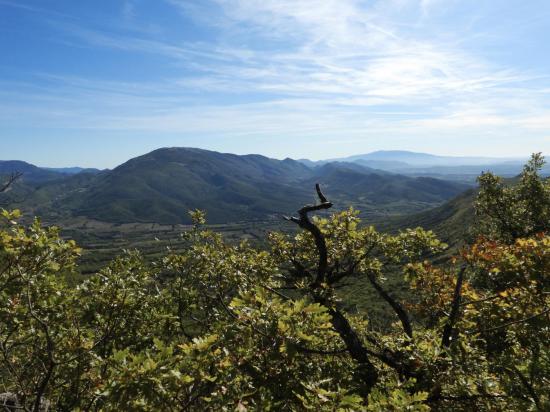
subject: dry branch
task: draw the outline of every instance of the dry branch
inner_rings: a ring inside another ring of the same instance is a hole
[[[2,193],[6,191],[21,177],[23,173],[19,172],[13,172],[9,177],[7,181],[1,186],[0,187],[0,193]]]

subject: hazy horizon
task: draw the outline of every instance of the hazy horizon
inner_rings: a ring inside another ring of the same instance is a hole
[[[135,157],[143,156],[153,151],[164,149],[179,148],[211,150],[197,147],[169,146],[164,147],[159,147],[146,152],[137,154],[111,166],[101,167],[94,166],[93,164],[88,164],[84,166],[81,164],[43,164],[35,163],[25,158],[0,158],[0,161],[23,161],[42,168],[47,168],[57,169],[66,168],[66,169],[78,167],[85,168],[112,169]],[[527,160],[528,156],[503,157],[501,156],[468,156],[450,155],[422,152],[408,151],[396,149],[394,150],[386,150],[383,149],[365,153],[355,153],[348,156],[364,155],[379,152],[404,152],[409,153],[431,155],[445,157],[476,159],[476,158],[497,161],[495,160],[510,161],[523,161]],[[254,152],[238,153],[224,151],[210,150],[221,153],[243,155],[260,155],[271,158],[281,160],[288,158],[299,161],[301,160],[322,161],[336,161],[347,158],[347,156],[336,158],[311,159],[307,158],[301,158],[289,156],[279,157],[274,157],[259,153]]]

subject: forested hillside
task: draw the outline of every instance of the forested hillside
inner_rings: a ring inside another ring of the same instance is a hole
[[[317,182],[321,183],[341,207],[354,204],[367,216],[381,216],[410,213],[428,209],[438,205],[467,189],[469,185],[430,178],[413,178],[368,168],[350,163],[330,163],[318,168],[311,168],[293,159],[277,160],[258,155],[236,155],[191,148],[164,148],[130,160],[111,171],[82,170],[77,174],[64,174],[31,166],[25,167],[22,182],[13,191],[14,199],[26,199],[17,205],[32,214],[40,215],[52,222],[60,224],[68,217],[81,216],[110,223],[127,223],[142,222],[168,224],[191,223],[189,217],[181,211],[199,208],[207,212],[210,223],[230,223],[256,220],[277,219],[293,210],[293,204],[310,202],[313,198],[305,189]],[[17,165],[12,165],[12,170],[18,170]]]
[[[20,173],[25,177],[21,179],[29,183],[41,183],[58,179],[63,177],[60,173],[50,170],[46,170],[25,162],[23,161],[14,160],[12,161],[0,161],[0,176],[8,175],[15,172]]]
[[[392,217],[380,222],[376,225],[382,230],[389,230],[393,231],[402,230],[408,227],[422,227],[433,231],[448,243],[456,245],[464,241],[471,236],[471,231],[475,218],[474,204],[477,193],[476,189],[470,189],[439,206],[429,210],[414,214],[403,216]]]
[[[294,234],[274,232],[266,238],[266,248],[258,248],[245,241],[235,244],[205,227],[205,212],[191,211],[192,228],[181,235],[182,249],[170,249],[150,263],[137,251],[126,251],[97,273],[79,279],[77,263],[81,251],[74,241],[61,239],[57,227],[43,227],[38,219],[29,226],[19,223],[20,211],[1,210],[0,222],[0,399],[14,410],[159,411],[251,410],[380,411],[546,411],[550,409],[550,180],[540,176],[542,157],[535,154],[513,186],[490,173],[482,174],[474,204],[475,222],[472,240],[450,259],[438,259],[449,248],[431,232],[417,227],[388,235],[362,223],[355,210],[343,210],[325,218],[316,214],[334,209],[333,199],[316,184],[316,203],[301,204],[310,193],[298,195],[288,207],[300,210],[286,217],[286,224],[299,230]],[[340,291],[352,282],[357,293],[374,294],[385,306],[387,322],[377,322],[369,307],[351,309]],[[387,279],[398,276],[408,293],[396,294]],[[287,161],[288,183],[301,166]],[[248,163],[253,173],[259,173],[256,158],[234,160]],[[263,177],[283,172],[279,169],[263,169]],[[173,165],[177,178],[184,165]],[[12,181],[0,187],[8,190]]]

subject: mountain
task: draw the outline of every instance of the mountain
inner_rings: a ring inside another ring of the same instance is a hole
[[[384,231],[395,231],[413,227],[422,227],[425,229],[434,231],[437,236],[452,246],[456,246],[469,236],[469,229],[474,221],[474,202],[477,193],[475,189],[469,189],[438,207],[414,214],[406,216],[397,216],[375,223],[378,229]]]
[[[0,161],[0,176],[4,176],[16,172],[22,173],[20,180],[21,182],[32,183],[40,183],[54,180],[62,178],[64,175],[52,170],[46,170],[25,162],[16,160],[8,160],[6,161]]]
[[[392,160],[386,160],[366,159],[360,158],[353,161],[358,164],[368,167],[389,171],[410,167],[409,164],[402,161]]]
[[[41,184],[48,182],[65,179],[69,175],[73,175],[81,173],[85,173],[96,174],[101,172],[99,169],[75,167],[63,168],[57,168],[39,167],[23,161],[17,160],[0,160],[0,176],[5,176],[15,172],[23,173],[18,182],[32,185]]]
[[[353,162],[358,160],[367,162],[371,161],[396,162],[401,165],[414,166],[456,166],[479,165],[487,165],[503,163],[524,163],[525,159],[505,158],[477,157],[442,156],[424,153],[406,151],[392,150],[390,151],[377,151],[366,154],[356,155],[341,159],[331,159],[335,160]]]
[[[338,209],[351,205],[363,211],[365,216],[376,217],[416,212],[437,206],[471,186],[430,178],[413,178],[366,167],[358,163],[333,162],[317,167],[309,167],[302,163],[291,159],[277,160],[258,155],[236,155],[191,148],[163,148],[130,160],[114,169],[98,173],[56,174],[62,178],[48,181],[24,192],[25,206],[37,214],[52,217],[53,222],[67,216],[81,216],[106,222],[121,223],[144,222],[169,223],[189,223],[188,209],[206,209],[209,223],[225,223],[275,218],[295,212],[300,206],[314,201],[313,185],[319,182]]]
[[[483,172],[490,171],[503,177],[513,177],[520,173],[527,159],[515,158],[475,157],[441,156],[431,154],[406,151],[377,151],[371,153],[356,155],[343,158],[324,160],[315,162],[305,159],[299,160],[310,167],[318,167],[331,162],[341,162],[359,164],[366,167],[383,170],[388,172],[415,177],[429,177],[471,183],[475,183],[477,177]],[[550,176],[550,164],[543,168],[542,173]]]
[[[136,221],[154,221],[163,223],[188,222],[187,210],[200,208],[207,210],[209,220],[213,223],[224,223],[229,221],[264,218],[272,214],[289,212],[288,199],[307,200],[297,184],[300,179],[310,175],[310,169],[298,162],[288,159],[281,161],[257,155],[239,156],[189,148],[171,148],[158,150],[131,160],[116,168],[101,179],[83,196],[82,203],[75,213],[102,220],[131,222]]]
[[[102,170],[94,168],[71,167],[55,168],[45,167],[41,167],[41,169],[46,170],[52,171],[64,174],[71,175],[77,174],[80,173],[98,173]]]
[[[398,199],[402,201],[433,203],[442,202],[469,188],[467,185],[430,178],[414,178],[390,174],[386,172],[361,166],[356,164],[338,162],[340,163],[329,163],[316,169],[314,177],[308,180],[311,185],[314,181],[323,182],[324,186],[334,194],[368,198],[373,202],[379,204],[389,203]]]

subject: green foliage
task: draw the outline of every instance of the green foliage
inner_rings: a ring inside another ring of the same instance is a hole
[[[185,210],[200,208],[208,213],[210,223],[223,224],[238,222],[269,219],[292,211],[296,205],[309,202],[312,196],[302,190],[319,180],[331,188],[331,195],[343,205],[358,205],[365,214],[385,217],[389,214],[400,214],[427,209],[453,197],[469,187],[460,183],[428,178],[417,178],[378,172],[355,164],[337,163],[314,169],[292,159],[278,160],[256,155],[240,156],[190,148],[164,148],[130,160],[111,171],[96,173],[82,173],[66,176],[29,165],[32,169],[22,168],[16,164],[0,164],[0,172],[16,170],[26,171],[16,197],[6,196],[6,202],[24,200],[25,209],[61,225],[75,216],[112,223],[135,223],[188,224],[192,223]],[[33,170],[47,176],[35,180]]]
[[[528,237],[541,232],[547,231],[550,227],[550,179],[544,179],[538,173],[545,163],[543,156],[539,153],[534,155],[524,168],[517,185],[505,185],[500,178],[490,173],[483,173],[478,180],[480,187],[479,195],[475,205],[479,221],[478,229],[480,233],[509,242],[521,237]]]
[[[432,232],[417,228],[390,235],[361,224],[357,211],[350,209],[325,218],[308,218],[311,211],[331,207],[320,193],[321,205],[300,210],[300,218],[288,218],[305,230],[294,235],[271,233],[268,250],[259,250],[246,242],[232,243],[205,227],[205,213],[192,211],[193,227],[181,236],[182,250],[169,250],[151,265],[138,252],[129,250],[95,274],[75,285],[66,280],[73,278],[80,250],[74,242],[62,240],[56,227],[42,227],[38,219],[28,227],[18,224],[19,212],[2,211],[0,234],[0,392],[12,392],[28,411],[49,404],[53,410],[143,411],[198,410],[431,411],[549,410],[548,387],[550,383],[550,301],[550,240],[546,217],[547,183],[536,174],[541,160],[535,156],[516,187],[503,187],[484,174],[478,204],[484,234],[448,262],[435,264],[433,259],[447,248]],[[369,288],[386,307],[389,324],[383,328],[375,327],[370,306],[350,312],[339,291],[350,282],[360,291]],[[401,302],[386,279],[399,275],[411,299]],[[506,206],[506,226],[493,214],[488,205]],[[522,228],[520,235],[510,229]]]
[[[392,217],[376,223],[377,228],[384,231],[392,231],[396,229],[405,229],[411,227],[422,227],[433,231],[452,247],[460,246],[466,241],[471,241],[470,230],[475,217],[474,204],[476,193],[475,189],[470,189],[448,201],[442,205],[432,209],[411,215]]]

